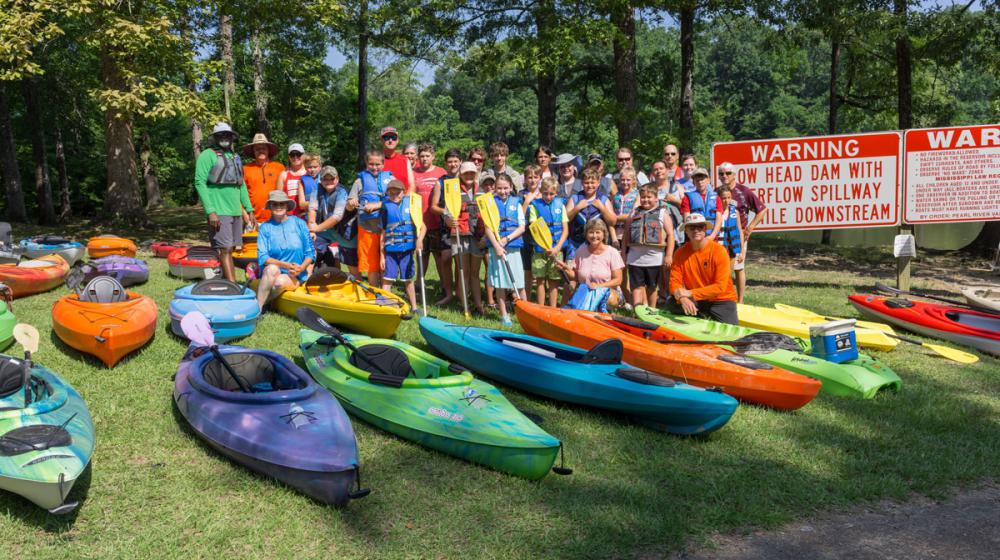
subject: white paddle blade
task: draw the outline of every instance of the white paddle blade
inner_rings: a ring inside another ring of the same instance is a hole
[[[37,329],[29,324],[19,323],[14,327],[13,334],[18,343],[28,352],[33,354],[37,352],[39,344],[39,333]]]
[[[193,311],[186,314],[182,319],[181,324],[181,328],[186,337],[194,343],[200,346],[212,346],[215,344],[214,335],[208,320],[201,312]]]

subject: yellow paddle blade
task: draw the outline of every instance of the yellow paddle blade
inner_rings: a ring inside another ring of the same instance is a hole
[[[818,320],[827,320],[832,318],[825,317],[807,309],[780,303],[775,303],[774,308],[790,314],[794,314],[806,318],[810,318]],[[887,324],[860,320],[856,320],[855,324],[857,328],[868,329],[889,333],[895,333],[893,327]]]
[[[423,207],[422,196],[417,193],[410,193],[409,208],[412,223],[413,222],[416,233],[418,233],[423,226]]]
[[[485,227],[496,233],[498,232],[500,220],[499,215],[499,211],[494,196],[490,193],[484,193],[477,196],[475,200],[477,206],[480,212],[480,217],[483,221]]]
[[[460,216],[462,207],[461,193],[459,179],[455,178],[451,179],[445,179],[443,184],[444,198],[445,205],[448,212],[452,217],[457,219]]]
[[[922,346],[931,350],[944,357],[963,364],[972,364],[978,362],[979,358],[972,354],[956,349],[940,345],[923,342]]]
[[[547,251],[551,250],[553,246],[553,241],[550,229],[543,219],[537,219],[529,225],[529,229],[535,242],[543,249]]]

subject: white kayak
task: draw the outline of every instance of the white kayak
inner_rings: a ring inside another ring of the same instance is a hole
[[[1000,286],[971,286],[963,289],[962,293],[969,305],[982,310],[1000,313]]]

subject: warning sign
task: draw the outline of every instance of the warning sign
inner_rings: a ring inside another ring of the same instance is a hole
[[[712,146],[712,169],[724,162],[731,162],[736,169],[737,182],[753,189],[767,207],[765,217],[758,227],[757,231],[779,231],[890,226],[899,224],[899,211],[901,134],[896,131],[879,133],[823,136],[785,139],[717,143]],[[713,177],[712,184],[718,185],[718,177]]]
[[[908,223],[928,223],[1000,220],[1000,125],[975,126],[908,130],[905,136],[905,196],[904,221]]]

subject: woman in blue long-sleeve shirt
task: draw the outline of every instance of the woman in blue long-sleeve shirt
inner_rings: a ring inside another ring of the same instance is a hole
[[[258,263],[262,272],[257,292],[258,302],[263,310],[267,302],[286,290],[294,289],[307,278],[311,270],[315,255],[314,246],[306,224],[302,219],[287,214],[294,203],[282,190],[270,191],[266,206],[271,212],[271,219],[260,225],[258,236]]]

